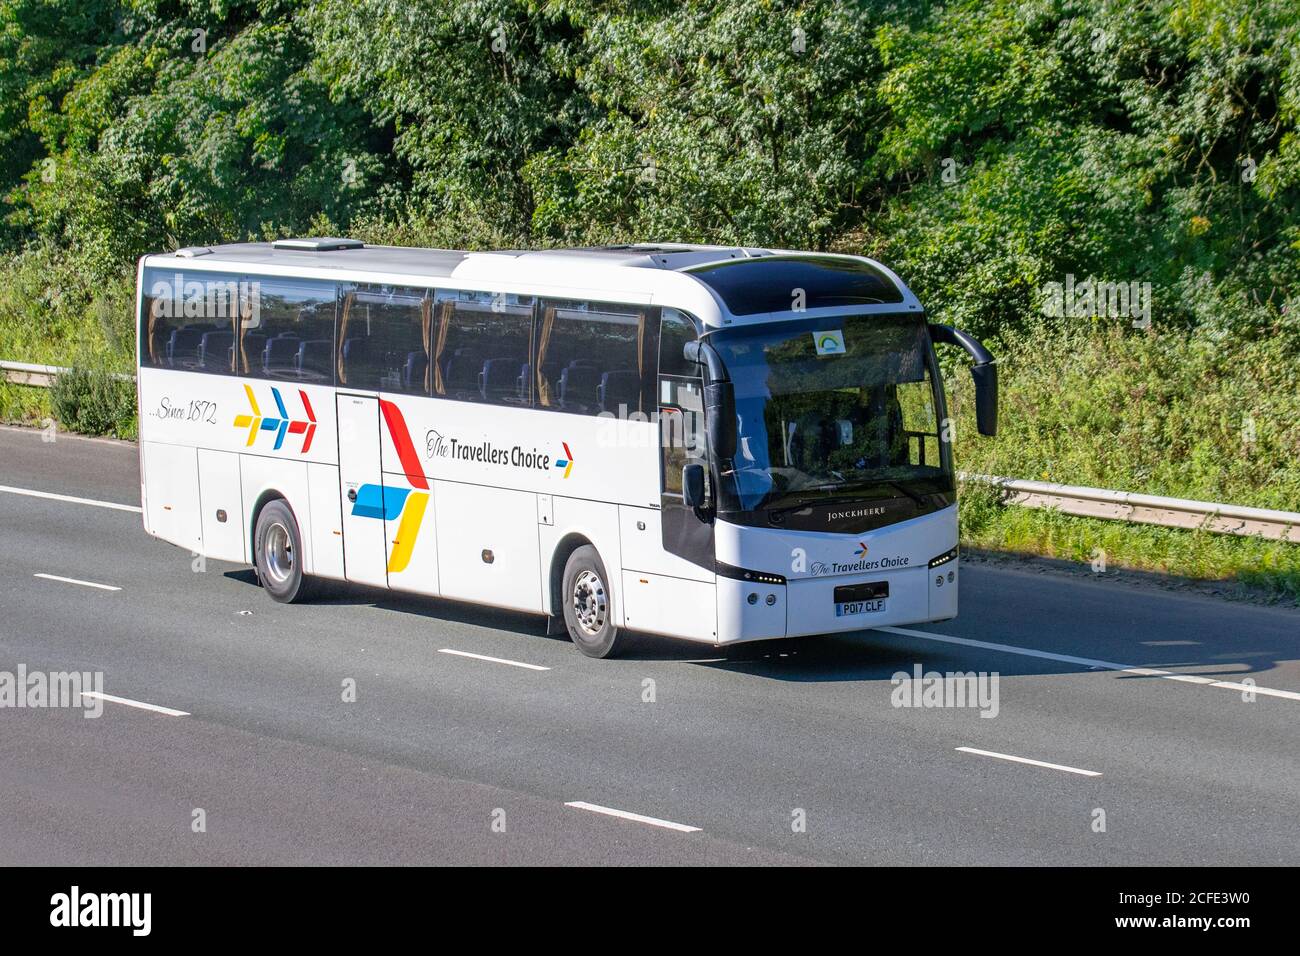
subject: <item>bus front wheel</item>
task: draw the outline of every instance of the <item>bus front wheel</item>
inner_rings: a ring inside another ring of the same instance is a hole
[[[290,603],[302,600],[308,596],[310,582],[303,572],[301,535],[292,511],[283,499],[267,502],[259,514],[255,531],[255,562],[259,580],[265,591],[277,602]]]
[[[619,631],[613,620],[613,612],[607,574],[596,549],[588,544],[576,549],[567,559],[563,577],[563,612],[568,632],[573,642],[582,653],[592,658],[604,658],[614,654],[618,641]]]

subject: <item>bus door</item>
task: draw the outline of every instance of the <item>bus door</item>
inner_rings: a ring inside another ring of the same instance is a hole
[[[381,473],[380,416],[378,398],[338,393],[337,407],[340,491],[342,495],[342,516],[345,578],[349,581],[387,587],[386,522],[386,498]]]

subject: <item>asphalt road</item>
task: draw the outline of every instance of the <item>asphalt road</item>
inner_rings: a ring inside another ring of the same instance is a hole
[[[245,568],[213,562],[196,571],[190,554],[144,535],[138,513],[0,490],[0,671],[102,671],[106,694],[188,713],[179,717],[107,701],[98,720],[68,708],[0,708],[0,864],[286,863],[771,864],[1300,864],[1300,613],[1083,577],[968,565],[961,576],[961,617],[945,624],[730,649],[640,637],[620,660],[586,660],[564,639],[544,636],[541,618],[344,587],[313,605],[279,606],[265,596]],[[0,428],[0,486],[138,506],[137,457],[131,445]],[[922,670],[998,674],[997,716],[972,708],[894,707],[892,674]],[[691,832],[566,805],[577,801],[694,828]],[[36,575],[49,575],[118,588],[112,591]],[[484,655],[532,668],[444,652]]]

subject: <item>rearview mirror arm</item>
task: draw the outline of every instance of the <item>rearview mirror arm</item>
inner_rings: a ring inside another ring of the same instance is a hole
[[[971,371],[976,387],[976,402],[977,426],[981,435],[995,436],[997,431],[998,391],[998,375],[994,357],[980,341],[968,333],[954,327],[932,323],[927,326],[933,343],[955,345],[963,349],[973,360]]]
[[[729,381],[729,375],[718,353],[709,342],[697,340],[686,343],[683,350],[685,359],[693,363],[705,366],[707,370],[707,382],[711,384]]]

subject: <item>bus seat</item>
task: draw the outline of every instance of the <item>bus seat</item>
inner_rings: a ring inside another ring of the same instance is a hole
[[[614,370],[603,373],[598,388],[598,394],[602,410],[617,413],[620,405],[626,405],[628,412],[639,411],[640,385],[640,374],[633,370]]]
[[[454,353],[443,376],[449,391],[460,393],[473,393],[479,391],[479,377],[482,371],[483,361],[482,356],[472,350],[464,349]]]
[[[401,376],[403,387],[407,389],[417,389],[423,392],[425,378],[429,363],[427,355],[422,351],[410,351],[407,355],[406,361],[403,367]]]
[[[553,383],[554,387],[558,392],[559,383],[565,371],[571,368],[583,368],[595,371],[595,362],[588,359],[572,359],[566,363],[562,361],[549,360],[543,363],[541,370],[543,378],[547,381]]]
[[[213,372],[231,372],[231,351],[234,337],[232,332],[226,331],[214,331],[201,334],[198,352],[198,362],[205,370]]]
[[[294,358],[294,366],[301,372],[312,372],[328,375],[332,359],[333,343],[331,339],[303,340]]]
[[[364,357],[368,351],[369,347],[369,338],[362,336],[354,336],[346,339],[343,344],[343,354],[345,361],[349,359],[360,359]]]
[[[269,373],[274,370],[282,370],[294,366],[300,343],[299,338],[295,335],[284,334],[268,340],[264,349],[262,363],[264,371]]]
[[[518,398],[518,383],[520,364],[518,357],[511,358],[495,358],[485,360],[480,378],[481,394],[484,399],[490,401],[512,401]]]
[[[167,348],[167,357],[170,365],[177,366],[186,363],[192,364],[197,357],[203,331],[189,327],[181,327],[172,332]]]
[[[598,375],[596,368],[584,365],[580,366],[571,364],[561,373],[559,387],[559,397],[561,404],[573,406],[586,406],[595,404]]]

